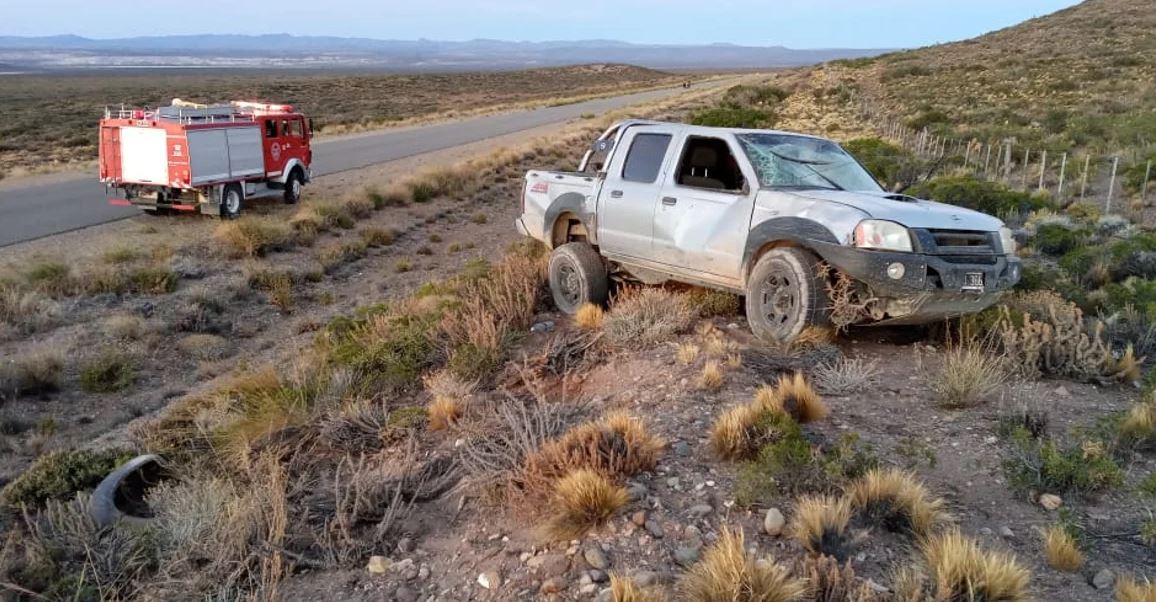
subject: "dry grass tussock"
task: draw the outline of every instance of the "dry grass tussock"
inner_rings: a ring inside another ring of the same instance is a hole
[[[429,421],[428,426],[431,431],[438,431],[450,429],[461,419],[464,413],[464,408],[461,400],[454,398],[438,396],[432,399],[428,405],[426,411]]]
[[[232,258],[259,257],[271,252],[287,250],[299,244],[298,233],[280,217],[247,216],[236,220],[222,222],[215,228],[213,236],[219,247],[227,256]]]
[[[604,323],[605,313],[602,307],[588,303],[579,308],[575,316],[575,323],[580,327],[593,330],[601,329]]]
[[[809,587],[808,600],[814,602],[883,602],[891,599],[879,594],[868,584],[858,580],[850,560],[841,565],[836,559],[827,556],[804,556],[800,562],[796,563],[794,574],[805,579]]]
[[[626,489],[611,482],[606,476],[587,468],[582,468],[570,472],[555,483],[552,499],[553,514],[546,525],[546,530],[549,535],[558,540],[570,540],[580,537],[593,528],[602,525],[629,501],[629,495]]]
[[[706,550],[701,561],[692,567],[679,584],[679,590],[686,600],[693,602],[789,602],[803,599],[808,590],[806,582],[791,577],[787,569],[772,560],[760,562],[747,553],[744,537],[741,531],[724,528],[718,541]]]
[[[0,285],[0,325],[8,328],[18,334],[25,335],[41,330],[52,323],[58,311],[58,305],[44,294],[35,290],[21,290],[16,287]],[[0,330],[0,337],[4,332]]]
[[[1008,377],[1007,363],[1005,357],[994,350],[991,346],[977,344],[956,345],[944,353],[940,371],[930,375],[930,388],[944,408],[968,408],[984,402],[1004,384]]]
[[[570,429],[560,437],[547,442],[526,458],[522,472],[523,482],[530,491],[549,491],[556,480],[574,470],[588,468],[614,479],[623,478],[654,468],[665,446],[663,441],[650,433],[641,422],[622,412],[615,412],[595,421],[586,422]]]
[[[710,360],[705,363],[702,371],[699,377],[698,384],[699,388],[706,391],[719,391],[725,383],[725,377],[722,369],[718,361]]]
[[[626,347],[644,347],[663,342],[688,329],[696,316],[683,296],[660,288],[632,288],[620,293],[615,299],[605,318],[604,328],[608,341],[615,345]]]
[[[1142,444],[1156,441],[1156,398],[1150,396],[1133,406],[1124,417],[1119,426],[1120,433],[1124,440],[1137,444]]]
[[[784,412],[792,417],[801,424],[813,422],[823,419],[829,414],[829,410],[825,403],[802,373],[795,372],[791,377],[782,377],[774,389],[774,394],[768,398],[763,396],[769,410]]]
[[[665,602],[666,598],[658,593],[640,589],[630,578],[617,574],[610,574],[611,598],[611,602]]]
[[[799,499],[789,528],[790,532],[810,554],[829,556],[843,562],[849,557],[851,543],[848,530],[851,518],[852,509],[848,500],[829,496],[810,496]]]
[[[942,499],[933,497],[924,485],[909,473],[893,469],[874,469],[848,486],[847,495],[855,515],[871,524],[880,526],[892,532],[910,533],[924,538],[934,530],[950,522],[951,518],[944,509],[945,504]]]
[[[1014,556],[1001,552],[985,551],[973,540],[965,536],[959,530],[952,530],[929,537],[922,545],[922,550],[934,591],[935,600],[998,600],[1017,602],[1028,600],[1027,586],[1030,580],[1030,573],[1018,563]]]
[[[43,394],[57,390],[62,385],[62,373],[65,363],[65,354],[60,348],[48,346],[42,346],[28,351],[0,363],[0,398],[10,396]]]
[[[1116,602],[1156,602],[1156,584],[1146,579],[1142,583],[1132,576],[1122,576],[1117,579],[1115,594],[1115,598]]]
[[[1052,525],[1040,531],[1043,542],[1045,555],[1049,566],[1060,571],[1072,573],[1078,572],[1084,566],[1084,556],[1073,536],[1062,525]]]

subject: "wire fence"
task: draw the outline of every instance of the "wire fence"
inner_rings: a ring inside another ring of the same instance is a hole
[[[1156,150],[1156,145],[1140,146],[1116,153],[1100,154],[1077,148],[1043,148],[1019,143],[1014,139],[988,140],[956,138],[938,135],[927,128],[919,130],[910,127],[900,119],[886,113],[864,96],[851,99],[857,103],[860,116],[872,123],[881,136],[897,144],[923,159],[939,161],[943,169],[958,169],[982,179],[999,182],[1015,190],[1047,194],[1062,204],[1078,201],[1098,204],[1105,214],[1123,211],[1139,214],[1151,199],[1156,200],[1153,162],[1151,158]]]

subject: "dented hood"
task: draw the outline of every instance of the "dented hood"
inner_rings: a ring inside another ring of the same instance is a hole
[[[953,205],[919,199],[896,193],[881,192],[877,193],[828,190],[808,190],[790,193],[802,197],[842,204],[862,211],[872,218],[893,221],[911,228],[942,229],[985,231],[998,231],[1003,225],[1002,221],[990,215]]]

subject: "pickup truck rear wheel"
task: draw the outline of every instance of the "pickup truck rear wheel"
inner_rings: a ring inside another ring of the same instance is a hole
[[[558,309],[567,314],[575,314],[582,305],[589,303],[600,305],[606,302],[609,291],[609,276],[601,257],[595,249],[587,243],[575,242],[559,246],[552,252],[549,263],[548,276],[553,298]]]
[[[813,253],[797,248],[777,248],[769,251],[758,260],[748,280],[746,300],[746,315],[753,333],[764,341],[780,343],[793,341],[806,327],[813,325],[825,325],[829,319],[828,297],[819,259]]]

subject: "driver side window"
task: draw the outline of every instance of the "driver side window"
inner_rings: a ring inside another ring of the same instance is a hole
[[[745,179],[734,155],[726,141],[721,139],[694,136],[687,139],[677,172],[677,183],[682,186],[709,190],[738,193],[744,189]]]

